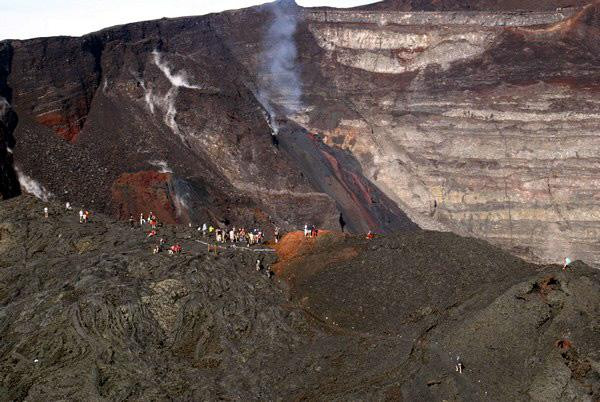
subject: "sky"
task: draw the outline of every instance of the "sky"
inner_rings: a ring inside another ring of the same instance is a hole
[[[125,23],[169,17],[199,15],[226,10],[246,7],[267,2],[269,0],[0,0],[0,39],[26,39],[35,37],[64,35],[78,36],[104,28]],[[296,0],[297,4],[306,7],[317,6],[350,7],[374,2],[376,0]]]

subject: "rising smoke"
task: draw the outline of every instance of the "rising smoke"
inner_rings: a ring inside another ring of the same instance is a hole
[[[203,89],[199,86],[195,85],[189,83],[186,72],[182,70],[179,72],[174,74],[171,69],[168,63],[162,60],[162,54],[156,50],[152,52],[153,58],[155,65],[159,68],[174,87],[183,87],[193,89]]]
[[[19,182],[23,190],[28,193],[33,195],[37,198],[45,202],[46,202],[52,197],[52,193],[47,190],[39,183],[30,177],[25,174],[19,169],[15,167],[15,171],[16,171]]]
[[[152,160],[154,161],[149,161],[150,164],[159,168],[159,172],[162,173],[173,173],[173,171],[168,165],[166,161],[162,160]]]
[[[177,217],[182,220],[191,221],[191,209],[192,201],[194,198],[194,191],[191,185],[186,181],[175,177],[169,184],[169,188],[172,195]]]
[[[298,9],[293,1],[278,1],[269,5],[269,10],[272,15],[272,19],[263,41],[261,76],[258,98],[269,114],[268,121],[276,134],[277,128],[275,104],[283,107],[283,113],[293,113],[301,110],[301,81],[296,61],[297,57],[297,49],[294,37],[298,23]]]
[[[161,53],[155,50],[152,53],[154,63],[169,81],[171,85],[170,89],[163,95],[154,93],[153,89],[146,86],[144,82],[140,82],[144,91],[144,99],[151,113],[154,114],[157,107],[164,111],[164,122],[169,128],[185,142],[183,133],[176,121],[177,109],[176,111],[175,101],[180,88],[199,89],[204,89],[200,86],[191,84],[188,79],[186,71],[181,70],[175,74],[168,62],[164,61]]]

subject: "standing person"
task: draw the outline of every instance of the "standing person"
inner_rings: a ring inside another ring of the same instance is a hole
[[[79,222],[82,223],[83,223],[84,218],[82,217],[84,217],[84,213],[83,210],[80,210],[79,213]]]
[[[455,371],[459,373],[459,374],[463,374],[462,373],[464,369],[464,366],[460,358],[460,356],[457,356],[456,359]]]
[[[49,216],[49,212],[48,207],[44,207],[44,214],[45,218],[48,218]]]
[[[304,226],[304,233],[305,237],[308,237],[309,233],[308,225],[306,223]]]
[[[143,217],[143,213],[140,213],[140,225],[142,228],[145,222],[144,218]]]
[[[90,214],[90,213],[87,209],[84,213],[84,223],[88,223],[89,218]]]
[[[207,229],[208,231],[207,225],[205,222],[202,226],[202,236],[205,237],[206,237]]]
[[[255,267],[256,271],[260,271],[262,268],[262,264],[260,259],[258,259],[257,258]]]
[[[235,227],[233,227],[230,231],[229,235],[230,237],[230,242],[233,243],[235,242]]]
[[[274,235],[274,239],[276,244],[278,243],[280,234],[279,233],[279,229],[280,231],[279,227],[275,227]]]
[[[132,214],[130,214],[129,221],[130,228],[134,228],[134,219]]]

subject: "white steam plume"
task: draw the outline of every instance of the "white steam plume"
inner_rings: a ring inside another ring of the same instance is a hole
[[[176,211],[177,216],[180,217],[184,214],[187,214],[189,210],[188,195],[186,194],[180,194],[176,193],[174,197],[174,204]]]
[[[154,63],[161,71],[171,84],[171,88],[163,95],[155,94],[152,88],[148,88],[144,82],[140,82],[144,92],[144,99],[151,113],[154,114],[157,107],[164,111],[164,122],[175,134],[179,136],[182,141],[185,142],[184,136],[175,119],[177,114],[175,102],[180,87],[192,89],[203,89],[203,87],[196,85],[190,83],[186,72],[182,70],[174,74],[168,63],[163,60],[161,53],[155,50],[152,53]]]
[[[155,64],[163,73],[173,86],[178,87],[183,87],[193,89],[203,89],[199,86],[190,84],[187,77],[187,73],[181,69],[181,72],[173,74],[170,67],[168,63],[163,61],[160,53],[156,50],[152,52],[153,58]]]
[[[275,132],[278,128],[275,118],[274,104],[281,102],[285,108],[287,112],[295,112],[301,109],[301,81],[296,63],[297,49],[294,37],[298,22],[298,15],[296,7],[292,2],[279,1],[268,6],[273,17],[263,42],[263,53],[262,78],[258,94],[258,99],[270,115],[270,123]]]
[[[21,186],[24,191],[33,195],[42,201],[46,202],[53,196],[52,193],[47,190],[39,183],[33,179],[22,172],[19,168],[15,167],[19,182]]]
[[[168,165],[166,161],[160,160],[156,160],[152,161],[149,161],[150,164],[159,168],[160,169],[159,172],[162,173],[173,173],[173,171]]]

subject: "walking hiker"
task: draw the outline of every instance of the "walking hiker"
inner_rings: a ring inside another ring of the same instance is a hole
[[[169,250],[169,254],[171,255],[176,254],[180,254],[182,250],[182,247],[178,244],[171,246]]]
[[[130,228],[134,228],[134,219],[132,214],[130,214],[129,221]]]
[[[48,218],[49,214],[48,209],[48,207],[44,207],[44,214],[45,218]]]
[[[275,227],[274,236],[274,238],[276,245],[279,241],[279,235],[280,237],[279,229],[280,231],[279,227]]]
[[[206,237],[207,229],[208,231],[207,225],[205,222],[202,226],[202,236],[205,237]]]
[[[262,270],[262,264],[260,259],[258,259],[256,260],[256,264],[255,268],[257,272],[258,271]]]
[[[80,210],[79,213],[79,219],[80,223],[83,223],[84,218],[84,214],[83,210]]]
[[[464,366],[461,361],[460,356],[457,356],[456,358],[456,362],[455,369],[459,374],[463,374],[462,373],[464,369]]]
[[[140,225],[142,228],[145,222],[144,218],[143,217],[143,213],[140,213]]]
[[[270,268],[266,268],[266,273],[265,271],[267,278],[269,278],[270,279],[274,274],[272,270]]]
[[[308,226],[306,223],[304,226],[304,236],[307,237],[309,236],[309,231]]]
[[[87,210],[85,211],[84,212],[83,218],[84,222],[84,223],[88,223],[89,218],[90,214],[91,213]]]

